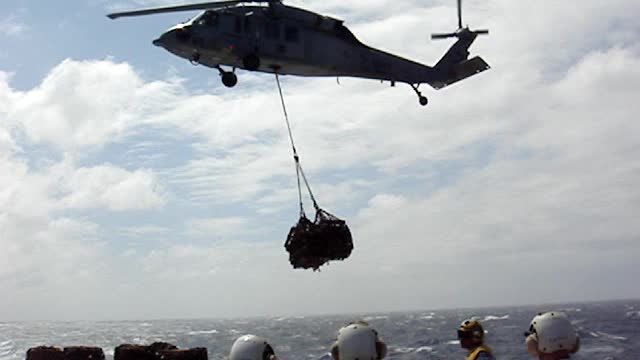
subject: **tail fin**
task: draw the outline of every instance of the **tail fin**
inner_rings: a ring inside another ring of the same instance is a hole
[[[464,34],[459,34],[458,39],[433,68],[435,77],[428,83],[436,89],[440,89],[471,76],[491,68],[481,57],[476,57],[468,59],[469,53],[468,49],[476,38],[478,34],[471,32]]]

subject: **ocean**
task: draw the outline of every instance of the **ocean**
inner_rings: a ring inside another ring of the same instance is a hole
[[[24,359],[27,348],[42,345],[68,346],[79,345],[99,346],[104,349],[108,359],[112,359],[115,346],[124,343],[148,344],[155,341],[166,341],[182,348],[207,347],[210,359],[222,359],[226,357],[233,341],[241,335],[250,333],[267,337],[281,360],[317,359],[326,354],[340,327],[353,320],[364,319],[377,329],[389,347],[387,359],[395,360],[463,359],[464,353],[456,340],[455,330],[462,320],[472,317],[479,319],[487,329],[487,342],[494,350],[498,359],[532,359],[526,352],[523,333],[527,330],[531,318],[538,312],[550,310],[566,311],[579,331],[582,347],[574,359],[607,360],[636,360],[640,359],[640,321],[640,301],[615,301],[592,303],[559,305],[382,313],[321,316],[238,319],[119,321],[43,322],[0,322],[0,360]]]

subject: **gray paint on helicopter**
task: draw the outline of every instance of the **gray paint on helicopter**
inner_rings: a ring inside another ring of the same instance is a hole
[[[110,14],[110,18],[199,9],[204,11],[185,23],[174,26],[152,42],[174,54],[195,63],[218,69],[226,86],[231,87],[237,83],[235,68],[286,75],[325,77],[356,77],[409,84],[419,97],[421,105],[427,105],[427,100],[418,89],[419,84],[427,83],[436,90],[488,69],[489,65],[478,56],[468,60],[468,49],[479,34],[486,34],[486,30],[474,31],[461,27],[454,33],[434,35],[433,38],[457,37],[458,39],[436,65],[432,67],[370,47],[360,42],[341,20],[286,5],[277,0],[266,1],[267,5],[246,5],[241,1],[228,1],[167,7]],[[222,70],[222,65],[232,67],[233,71]],[[460,0],[458,3],[460,16]]]

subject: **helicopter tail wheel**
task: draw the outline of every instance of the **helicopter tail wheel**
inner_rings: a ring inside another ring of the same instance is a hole
[[[419,101],[419,102],[422,106],[426,106],[428,103],[428,98],[422,95],[422,94],[418,88],[419,88],[419,84],[415,85],[413,84],[409,84],[417,95],[418,95]]]
[[[249,54],[243,58],[243,65],[246,70],[254,71],[258,69],[260,66],[260,59],[257,55],[253,54]]]
[[[236,75],[232,72],[224,72],[222,75],[222,82],[226,87],[231,88],[235,86],[237,84],[238,80]]]

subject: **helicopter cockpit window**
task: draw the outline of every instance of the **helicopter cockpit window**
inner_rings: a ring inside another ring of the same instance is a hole
[[[197,19],[196,24],[206,26],[216,26],[217,24],[217,13],[216,13],[212,11],[208,11],[203,14]]]
[[[265,25],[265,34],[266,38],[273,39],[279,39],[280,37],[280,26],[278,23],[274,22],[267,22]]]
[[[299,30],[297,27],[293,26],[286,26],[285,29],[285,40],[288,42],[298,42],[300,37]]]

